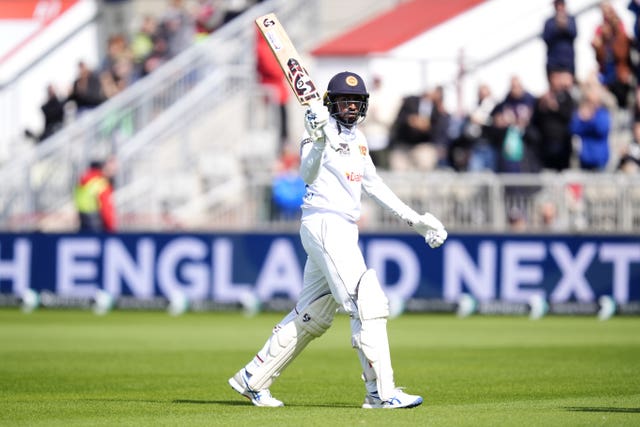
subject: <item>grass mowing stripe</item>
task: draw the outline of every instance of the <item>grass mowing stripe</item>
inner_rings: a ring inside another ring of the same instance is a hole
[[[426,403],[416,409],[399,411],[367,411],[360,408],[364,395],[357,359],[350,345],[348,318],[338,315],[333,327],[305,351],[271,388],[275,396],[285,401],[286,408],[257,408],[231,390],[225,381],[254,354],[282,315],[271,313],[248,318],[238,313],[190,313],[177,319],[162,312],[115,312],[98,317],[87,311],[42,310],[26,315],[14,309],[1,309],[0,314],[0,425],[132,425],[255,425],[265,426],[364,425],[368,426],[437,425],[475,426],[482,425],[543,425],[548,426],[595,425],[628,426],[640,424],[640,333],[640,318],[629,317],[600,322],[593,317],[569,317],[551,316],[534,322],[525,317],[503,317],[477,316],[462,320],[450,315],[406,315],[389,322],[391,345],[397,382],[410,392],[423,394]]]

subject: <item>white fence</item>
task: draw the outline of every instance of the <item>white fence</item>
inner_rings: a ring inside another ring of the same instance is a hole
[[[416,173],[381,173],[387,184],[408,204],[419,212],[429,211],[439,217],[449,230],[456,232],[577,233],[640,234],[640,177],[620,174],[597,174],[572,171],[565,173],[550,173],[513,175],[488,173],[476,174],[448,172]],[[159,229],[164,230],[278,230],[289,231],[298,229],[298,219],[281,219],[271,197],[271,175],[266,173],[241,176],[217,188],[218,199],[197,216],[177,215],[173,212],[165,212],[161,215],[150,214],[148,210],[128,211],[123,220],[123,227],[127,230]],[[363,203],[363,215],[360,226],[363,231],[379,232],[408,230],[406,225],[391,214],[384,211],[365,196]]]

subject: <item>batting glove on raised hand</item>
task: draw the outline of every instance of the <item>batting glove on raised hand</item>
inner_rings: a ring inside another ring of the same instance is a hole
[[[448,232],[443,228],[438,230],[431,230],[426,233],[425,238],[425,242],[432,248],[438,248],[444,243],[448,236]]]
[[[443,225],[435,216],[429,213],[425,213],[417,218],[412,225],[415,230],[424,237],[427,244],[432,248],[436,248],[442,245],[448,237],[448,234]]]
[[[318,102],[319,103],[312,103],[306,111],[304,124],[307,132],[314,141],[320,141],[324,142],[325,136],[323,129],[329,121],[329,112],[325,106]]]

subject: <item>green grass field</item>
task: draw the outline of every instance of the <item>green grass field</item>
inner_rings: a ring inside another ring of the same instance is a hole
[[[348,318],[338,315],[332,329],[309,346],[272,387],[273,394],[287,404],[285,408],[256,408],[226,385],[228,378],[257,352],[281,314],[262,314],[249,319],[240,313],[191,313],[175,318],[163,312],[115,312],[99,317],[88,311],[41,310],[27,315],[16,309],[1,309],[0,314],[0,424],[9,426],[34,425],[86,426],[403,426],[640,426],[640,317],[615,318],[602,323],[594,317],[548,317],[534,322],[525,317],[475,317],[460,319],[452,315],[406,315],[390,321],[389,326],[396,381],[410,392],[424,395],[424,405],[408,410],[361,410],[364,392],[356,356],[350,345]]]

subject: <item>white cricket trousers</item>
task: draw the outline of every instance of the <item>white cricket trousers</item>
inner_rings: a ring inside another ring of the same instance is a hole
[[[356,290],[359,280],[366,270],[366,265],[360,248],[358,244],[359,232],[357,224],[348,221],[335,214],[323,213],[310,215],[302,219],[300,231],[301,241],[308,256],[304,269],[303,284],[297,307],[299,311],[321,296],[330,292],[347,313],[354,317],[358,316],[356,300]]]
[[[304,269],[302,290],[295,308],[289,312],[274,330],[273,334],[264,347],[247,367],[248,371],[253,372],[251,364],[258,366],[265,360],[271,340],[275,337],[279,330],[292,321],[312,302],[325,295],[331,293],[336,301],[351,317],[351,331],[354,336],[360,333],[362,325],[359,318],[356,297],[358,283],[367,269],[362,252],[358,244],[359,232],[357,225],[333,214],[322,213],[307,216],[302,220],[300,231],[301,241],[308,256]],[[363,377],[368,393],[377,392],[377,374],[361,348],[356,348],[363,371]],[[377,345],[385,351],[384,358],[389,366],[382,374],[388,379],[387,383],[393,388],[393,372],[391,368],[386,329],[383,325]],[[288,360],[281,370],[292,360]]]
[[[359,335],[362,327],[358,312],[356,294],[359,281],[367,269],[359,243],[359,231],[357,225],[333,214],[316,214],[305,217],[302,221],[300,231],[301,241],[308,256],[304,270],[303,285],[297,306],[299,312],[316,299],[331,292],[335,299],[351,317],[351,331],[354,336]],[[361,348],[355,348],[363,370],[363,377],[368,393],[378,392],[376,382],[377,374]],[[381,374],[390,388],[394,389],[393,371],[390,365],[390,357],[385,326],[380,332],[376,346],[384,353],[384,359],[388,366]],[[286,323],[294,318],[296,314],[295,308],[281,323]]]

